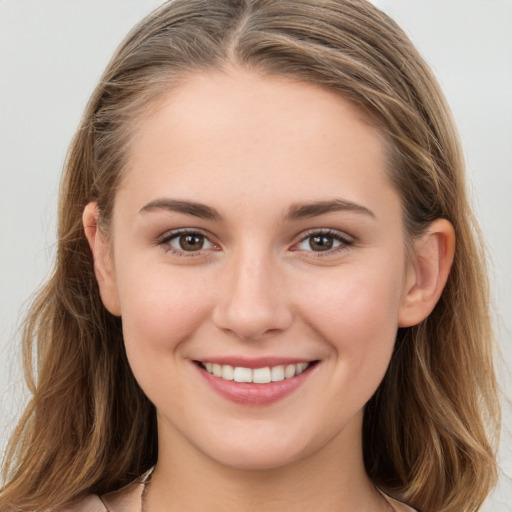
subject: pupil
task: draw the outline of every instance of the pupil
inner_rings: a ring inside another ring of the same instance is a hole
[[[310,241],[310,245],[311,249],[318,251],[325,251],[331,249],[333,245],[333,241],[332,237],[323,235],[322,235],[312,237]]]
[[[188,251],[200,250],[203,246],[204,242],[204,237],[201,235],[189,234],[181,235],[179,241],[181,249]]]

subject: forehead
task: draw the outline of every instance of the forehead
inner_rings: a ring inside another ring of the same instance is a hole
[[[390,185],[386,172],[385,143],[379,130],[367,122],[359,109],[331,91],[309,84],[281,77],[267,77],[247,71],[232,71],[190,75],[178,86],[161,95],[156,103],[139,119],[128,157],[126,173],[120,193],[136,192],[141,201],[154,199],[157,190],[187,199],[199,199],[203,196],[210,201],[223,202],[227,193],[234,204],[233,191],[241,207],[258,192],[286,201],[295,198],[317,200],[334,193],[350,196],[350,200],[361,203],[369,190]]]

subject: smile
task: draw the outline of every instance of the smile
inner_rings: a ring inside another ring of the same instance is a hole
[[[195,360],[194,365],[208,386],[217,394],[230,401],[247,406],[262,406],[271,404],[290,395],[307,381],[319,366],[320,360],[303,361],[295,362],[278,358],[263,358],[259,360],[247,360],[236,358],[224,358],[220,360],[216,358],[216,362]]]
[[[299,375],[307,369],[313,363],[303,363],[262,367],[260,368],[251,368],[206,362],[200,362],[200,365],[210,374],[228,381],[233,381],[241,383],[245,383],[266,384],[272,382],[279,382]]]

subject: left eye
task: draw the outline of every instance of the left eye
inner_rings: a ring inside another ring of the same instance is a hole
[[[351,245],[350,241],[337,234],[327,233],[313,233],[303,239],[296,247],[300,250],[319,252],[324,252],[344,246]]]
[[[206,236],[200,233],[188,232],[186,233],[177,233],[168,238],[166,242],[172,249],[178,252],[195,252],[212,248],[213,246],[212,242],[210,242]]]

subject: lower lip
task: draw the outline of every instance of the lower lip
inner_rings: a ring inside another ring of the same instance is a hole
[[[311,365],[299,375],[280,381],[261,384],[247,383],[240,383],[235,381],[231,381],[212,375],[199,365],[194,363],[199,372],[213,390],[228,400],[241,404],[248,405],[266,405],[277,401],[292,393],[303,384],[310,375],[317,364]]]

